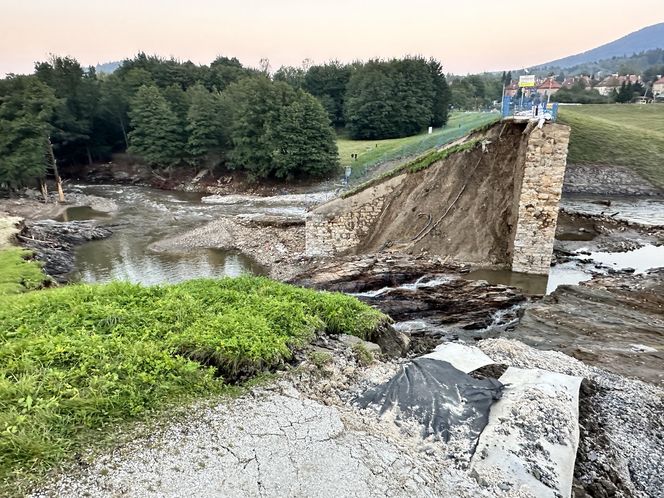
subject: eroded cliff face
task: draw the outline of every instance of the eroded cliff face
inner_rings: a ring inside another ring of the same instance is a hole
[[[307,253],[312,256],[327,256],[339,254],[362,254],[386,251],[414,254],[425,253],[442,257],[451,261],[487,265],[515,266],[515,270],[536,273],[546,273],[549,266],[565,167],[569,127],[548,123],[541,129],[532,129],[524,123],[501,122],[483,133],[468,137],[467,141],[476,145],[448,156],[417,172],[406,171],[369,187],[344,199],[337,199],[318,208],[309,214],[306,227]]]

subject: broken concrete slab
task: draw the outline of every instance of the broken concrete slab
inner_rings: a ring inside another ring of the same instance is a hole
[[[499,378],[505,386],[503,397],[492,406],[488,423],[480,436],[476,451],[471,461],[471,471],[481,484],[488,476],[500,474],[511,489],[530,492],[535,496],[543,498],[555,498],[571,495],[575,458],[579,442],[578,410],[579,390],[582,378],[536,369],[523,369],[511,367]]]

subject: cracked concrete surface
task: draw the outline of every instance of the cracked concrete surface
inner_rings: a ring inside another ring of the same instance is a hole
[[[96,459],[92,465],[79,473],[61,476],[59,480],[32,496],[54,496],[211,497],[352,497],[430,497],[437,496],[456,497],[489,496],[462,472],[449,467],[441,468],[440,463],[422,453],[414,456],[387,435],[346,428],[338,408],[324,405],[303,396],[288,383],[283,382],[270,389],[262,389],[232,402],[204,409],[147,440],[139,440]]]

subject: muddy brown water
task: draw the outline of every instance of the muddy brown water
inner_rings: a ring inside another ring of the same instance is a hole
[[[109,225],[114,233],[110,238],[88,243],[77,249],[73,280],[91,283],[97,283],[120,280],[146,284],[172,283],[195,278],[233,276],[244,274],[265,274],[266,270],[250,258],[240,253],[210,249],[202,249],[179,254],[153,252],[148,248],[151,244],[166,237],[197,227],[219,216],[231,214],[250,214],[254,213],[291,214],[299,212],[297,207],[283,206],[276,208],[245,205],[220,206],[201,202],[202,194],[159,190],[146,187],[117,185],[79,185],[73,189],[85,194],[112,198],[118,205],[118,211],[111,214],[102,213],[86,207],[70,208],[59,217],[59,221],[95,219],[102,225]]]

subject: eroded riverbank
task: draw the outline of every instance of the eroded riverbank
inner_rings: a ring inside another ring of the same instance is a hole
[[[450,265],[439,259],[382,254],[327,260],[304,259],[303,217],[314,200],[290,197],[269,201],[242,196],[211,203],[194,194],[155,191],[138,186],[80,186],[82,193],[113,196],[119,207],[114,214],[73,207],[60,214],[61,219],[88,218],[99,227],[112,226],[113,237],[83,245],[75,254],[81,280],[93,282],[121,279],[150,283],[251,272],[264,273],[314,288],[349,292],[389,314],[396,322],[391,342],[377,347],[410,357],[428,353],[440,342],[475,344],[502,365],[552,370],[585,377],[596,383],[582,398],[581,434],[574,496],[649,496],[661,483],[657,462],[647,457],[661,453],[661,425],[646,422],[662,409],[661,377],[655,375],[663,369],[660,343],[650,340],[661,333],[661,275],[624,274],[622,266],[594,260],[600,252],[644,250],[661,242],[661,230],[598,217],[571,218],[567,228],[563,219],[555,269],[571,263],[586,277],[603,274],[588,285],[561,287],[542,301],[535,293],[485,281],[464,265]],[[41,494],[76,494],[82,490],[98,497],[120,492],[140,496],[176,495],[183,489],[196,489],[201,496],[213,494],[212,483],[244,466],[248,480],[223,480],[229,491],[243,489],[247,496],[296,492],[315,488],[332,464],[312,468],[306,463],[315,457],[296,441],[311,434],[321,434],[313,446],[354,468],[348,479],[361,477],[365,496],[392,494],[446,496],[520,496],[501,479],[478,482],[463,465],[458,447],[421,439],[404,427],[396,429],[390,420],[375,421],[375,413],[358,411],[350,401],[353,395],[386,380],[404,361],[375,357],[367,369],[365,356],[337,338],[317,341],[311,351],[298,353],[298,364],[277,387],[259,390],[229,406],[224,403],[203,409],[202,414],[163,428],[164,438],[153,433],[96,460],[93,456],[73,473],[63,476]],[[249,410],[277,414],[244,421],[234,415]],[[208,447],[212,435],[225,446],[215,452]],[[393,468],[395,461],[409,462],[404,473]],[[376,461],[374,454],[396,455],[395,459]],[[297,479],[282,479],[276,474],[285,469]],[[267,434],[261,429],[276,420],[275,432]],[[292,417],[278,418],[278,410],[289,410]],[[147,477],[139,483],[134,478],[138,472]],[[246,447],[256,448],[254,452],[240,453]],[[646,262],[635,274],[652,266]],[[325,487],[341,493],[346,488]],[[540,350],[559,349],[567,354]]]

